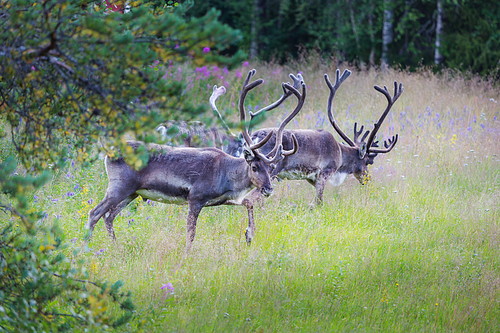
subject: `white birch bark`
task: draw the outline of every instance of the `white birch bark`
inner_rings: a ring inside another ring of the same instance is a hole
[[[443,57],[441,53],[440,52],[441,43],[443,31],[443,17],[444,13],[442,4],[442,0],[437,0],[437,12],[436,33],[435,50],[434,61],[436,65],[438,65],[442,63]]]
[[[384,0],[384,17],[383,21],[382,42],[382,58],[381,60],[382,64],[382,68],[387,68],[389,62],[389,58],[388,54],[389,50],[389,45],[393,40],[393,4],[392,0]]]

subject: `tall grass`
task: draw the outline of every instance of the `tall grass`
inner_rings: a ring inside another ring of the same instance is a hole
[[[438,75],[426,70],[415,73],[392,69],[385,72],[376,70],[356,72],[340,87],[334,102],[335,117],[345,132],[351,135],[354,122],[371,127],[385,108],[386,100],[372,85],[387,85],[392,93],[394,80],[403,83],[406,90],[394,106],[379,133],[381,140],[398,133],[400,138],[393,152],[377,157],[371,169],[371,181],[363,187],[352,177],[339,187],[326,187],[323,207],[310,211],[307,207],[313,196],[313,188],[304,181],[275,182],[275,194],[256,208],[257,234],[250,248],[245,245],[246,210],[238,207],[204,208],[199,218],[196,236],[191,254],[184,261],[186,207],[136,200],[114,220],[118,243],[110,242],[101,220],[87,249],[78,253],[78,258],[87,258],[87,266],[93,278],[123,281],[134,294],[139,316],[128,329],[162,332],[240,331],[245,332],[326,331],[497,332],[500,328],[500,93],[486,81],[451,72]],[[281,92],[280,83],[288,80],[287,73],[302,71],[308,88],[308,98],[304,107],[290,127],[332,130],[325,113],[328,94],[322,75],[334,75],[335,63],[324,63],[316,57],[284,66],[259,62],[232,72],[206,76],[183,69],[181,79],[192,80],[193,99],[206,104],[213,84],[227,84],[228,94],[220,98],[219,107],[229,119],[237,120],[236,104],[243,77],[253,65],[266,83],[248,95],[248,104],[254,109],[275,101]],[[59,222],[75,250],[82,247],[88,211],[104,197],[107,181],[102,163],[97,163],[87,170],[73,164],[33,198],[33,205],[47,213],[39,223]],[[291,98],[283,107],[271,112],[262,126],[275,126],[296,103]]]

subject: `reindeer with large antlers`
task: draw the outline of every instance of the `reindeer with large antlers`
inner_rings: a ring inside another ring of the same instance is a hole
[[[247,145],[244,151],[245,158],[235,158],[216,148],[198,148],[176,147],[153,144],[148,145],[150,156],[147,166],[137,172],[126,164],[123,158],[112,160],[106,156],[105,165],[109,181],[108,188],[103,200],[89,212],[88,228],[91,235],[98,220],[103,217],[109,235],[116,240],[112,222],[120,211],[140,195],[144,198],[165,203],[188,204],[187,229],[187,241],[186,252],[189,252],[195,234],[197,218],[202,208],[206,206],[229,205],[241,205],[246,194],[256,187],[261,195],[268,197],[273,191],[268,170],[276,165],[280,160],[297,152],[298,146],[294,143],[290,150],[283,150],[279,134],[275,146],[270,149],[271,153],[263,154],[259,150],[275,133],[271,131],[261,142],[254,145],[244,125],[242,133]],[[244,101],[248,92],[264,82],[262,78],[250,83],[251,77],[256,73],[253,69],[247,76],[240,95],[239,108],[241,122],[245,123]],[[299,98],[298,104],[295,110],[283,123],[289,122],[300,110],[303,104],[303,98]],[[247,240],[249,243],[255,232],[253,218],[249,223]],[[289,84],[284,84],[285,88],[291,90],[298,98],[301,94]],[[144,143],[129,141],[129,146],[136,148]],[[304,99],[306,85],[302,85]],[[292,142],[297,142],[292,138]]]
[[[309,206],[313,207],[322,203],[322,196],[327,180],[336,186],[340,185],[349,174],[353,174],[361,184],[365,183],[368,166],[373,163],[377,154],[390,152],[394,147],[398,138],[398,134],[384,142],[385,149],[379,149],[375,137],[383,122],[393,105],[403,92],[403,86],[394,82],[394,94],[392,98],[386,87],[382,88],[375,86],[374,88],[387,98],[388,104],[385,110],[374,127],[366,142],[363,140],[368,136],[369,130],[360,139],[364,126],[357,132],[357,122],[354,127],[354,140],[350,139],[340,128],[334,118],[332,111],[332,104],[336,91],[352,72],[345,70],[340,78],[340,71],[336,70],[336,85],[332,85],[327,74],[325,74],[325,81],[330,91],[327,107],[329,120],[336,131],[348,145],[342,144],[335,140],[332,134],[323,130],[315,130],[301,129],[284,131],[282,141],[284,150],[293,145],[296,139],[300,149],[297,154],[285,158],[277,164],[275,169],[271,172],[271,177],[278,177],[282,179],[297,180],[307,180],[316,190],[314,199]],[[275,128],[257,130],[252,136],[253,142],[260,142],[270,134],[274,134]],[[262,147],[261,151],[266,152],[274,150],[275,135]],[[258,199],[259,194],[254,192],[248,198],[249,202]],[[283,95],[279,100],[283,100]],[[251,208],[251,204],[246,205]]]

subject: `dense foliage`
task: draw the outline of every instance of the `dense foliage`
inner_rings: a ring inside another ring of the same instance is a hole
[[[129,293],[119,291],[122,285],[120,281],[113,284],[92,282],[85,280],[88,275],[81,263],[73,261],[62,252],[67,246],[63,243],[64,235],[56,224],[52,226],[36,225],[31,221],[38,218],[44,218],[40,213],[28,208],[27,202],[30,191],[42,187],[50,178],[48,171],[38,176],[26,176],[13,175],[16,165],[14,159],[10,158],[0,164],[0,188],[11,200],[10,204],[1,203],[2,211],[10,213],[11,218],[3,223],[0,229],[0,332],[35,332],[66,331],[76,327],[85,327],[91,331],[120,326],[127,322],[133,315],[134,306]],[[115,312],[107,311],[113,306],[122,310],[118,317]],[[25,228],[18,228],[21,223]]]
[[[188,62],[196,66],[215,63],[230,67],[242,60],[242,52],[228,58],[217,54],[241,38],[238,31],[216,21],[220,13],[212,9],[200,18],[187,19],[183,15],[190,4],[166,7],[158,1],[135,1],[133,11],[126,13],[110,10],[108,1],[46,0],[36,2],[23,0],[0,0],[0,130],[3,137],[8,138],[15,148],[0,148],[0,332],[41,332],[74,330],[97,331],[122,325],[132,317],[134,308],[128,293],[120,292],[121,282],[112,283],[89,281],[88,274],[64,241],[64,233],[57,227],[59,216],[54,223],[46,223],[48,218],[29,205],[29,197],[51,179],[51,170],[59,170],[72,157],[84,163],[92,162],[100,148],[112,156],[112,146],[120,148],[129,163],[138,168],[145,164],[146,154],[140,151],[134,152],[126,145],[125,134],[146,141],[155,140],[151,133],[156,125],[164,119],[189,118],[204,112],[203,108],[193,106],[186,91],[186,83],[159,72],[159,66],[170,69],[173,65]]]
[[[0,106],[3,115],[11,125],[12,138],[21,159],[25,165],[43,169],[59,161],[66,155],[68,142],[72,145],[80,161],[88,160],[91,146],[99,140],[106,150],[112,146],[125,148],[123,133],[134,132],[138,139],[148,141],[152,139],[148,134],[160,120],[177,118],[181,114],[186,118],[202,112],[190,103],[184,82],[164,79],[164,73],[158,72],[158,66],[188,61],[200,66],[209,62],[216,62],[231,65],[240,60],[241,54],[231,58],[218,56],[216,51],[225,49],[239,38],[239,33],[216,21],[219,14],[216,10],[210,10],[203,17],[187,20],[181,16],[184,7],[179,6],[173,11],[155,11],[154,3],[137,4],[128,14],[105,11],[98,1],[37,1],[0,1],[3,18],[0,22]],[[139,168],[143,160],[131,156],[129,162]]]
[[[341,61],[355,62],[361,66],[374,64],[380,64],[382,49],[382,36],[384,9],[393,10],[392,30],[394,38],[389,45],[389,63],[413,68],[434,63],[437,17],[436,1],[384,0],[370,1],[364,0],[312,1],[282,0],[257,0],[235,1],[209,0],[196,3],[190,11],[195,15],[202,15],[210,8],[214,7],[222,11],[221,20],[231,26],[242,30],[244,35],[243,44],[247,49],[251,48],[252,37],[256,40],[259,57],[266,60],[276,59],[280,61],[286,60],[289,56],[296,57],[300,52],[300,46],[308,49],[317,48],[324,56],[335,56]],[[458,0],[442,0],[444,14],[443,21],[444,27],[440,52],[444,55],[442,64],[446,67],[458,68],[484,74],[499,66],[500,52],[500,3],[496,1]]]

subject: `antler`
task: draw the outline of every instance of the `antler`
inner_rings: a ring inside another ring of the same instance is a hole
[[[354,143],[340,128],[336,122],[333,116],[332,111],[332,103],[335,96],[336,91],[345,80],[350,76],[351,72],[347,68],[339,79],[340,72],[338,68],[336,71],[336,80],[335,85],[332,85],[327,74],[324,75],[325,81],[330,90],[330,96],[329,96],[327,108],[329,120],[332,125],[337,132],[344,140],[348,144],[352,147],[356,147]]]
[[[379,119],[374,125],[374,128],[371,133],[369,137],[367,142],[368,152],[379,153],[386,153],[390,151],[395,145],[397,141],[398,135],[392,137],[392,139],[389,139],[389,143],[384,142],[385,149],[372,149],[371,147],[377,133],[391,108],[398,98],[400,97],[404,90],[402,83],[399,84],[399,89],[396,80],[394,83],[394,95],[392,98],[386,86],[385,85],[383,89],[378,86],[374,86],[375,89],[381,93],[387,98],[388,104],[385,110]]]
[[[396,133],[396,135],[389,139],[384,141],[384,145],[386,149],[370,149],[369,152],[372,153],[387,153],[391,151],[394,147],[398,139],[398,135]],[[374,142],[374,144],[372,144],[372,147],[376,147]]]
[[[306,94],[306,86],[302,80],[300,83],[302,87],[302,94],[293,86],[288,83],[281,83],[284,91],[289,90],[290,94],[294,94],[298,98],[298,103],[296,107],[292,113],[284,120],[281,123],[278,127],[278,132],[277,130],[276,137],[277,137],[275,146],[271,152],[267,155],[274,155],[277,151],[282,145],[283,132],[285,127],[298,113],[302,108],[305,102]],[[283,151],[282,156],[288,156],[294,154],[298,148],[298,143],[295,135],[292,135],[293,145],[293,149],[288,151]],[[274,157],[278,156],[277,153]]]
[[[282,85],[283,90],[283,94],[281,96],[277,101],[270,105],[261,109],[258,111],[254,113],[253,112],[249,112],[251,119],[263,112],[272,110],[274,109],[283,103],[286,99],[292,95],[291,91],[286,89]],[[297,77],[291,73],[290,72],[289,76],[293,81],[293,86],[296,90],[300,89],[301,85],[301,84],[304,80],[301,74],[297,74]]]
[[[265,80],[259,79],[249,84],[251,77],[255,75],[256,71],[257,70],[253,69],[249,71],[249,72],[244,82],[242,90],[240,95],[239,104],[240,120],[243,124],[242,133],[245,140],[250,150],[253,151],[263,146],[272,136],[273,132],[270,132],[262,141],[257,144],[253,144],[245,124],[246,118],[245,114],[246,114],[244,107],[244,101],[248,92],[264,82]]]
[[[357,131],[357,122],[355,122],[354,127],[354,143],[359,146],[360,145],[363,143],[370,132],[369,130],[366,131],[361,139],[359,139],[359,135],[363,133],[364,128],[363,124],[361,127],[359,131]],[[374,141],[371,146],[372,147],[378,147],[378,141]]]
[[[354,127],[354,140],[353,140],[355,144],[359,144],[363,142],[370,132],[369,130],[366,131],[360,141],[359,138],[358,140],[360,134],[362,134],[363,133],[364,127],[363,125],[361,126],[359,131],[357,131],[357,122],[355,122]]]
[[[218,88],[217,85],[214,85],[212,94],[210,97],[209,102],[211,107],[214,112],[218,117],[220,121],[226,130],[231,136],[236,137],[236,135],[232,132],[227,124],[222,117],[222,116],[218,110],[216,105],[215,103],[218,97],[226,93],[226,87],[222,86]]]
[[[280,125],[277,134],[276,142],[274,148],[265,156],[257,150],[266,144],[275,132],[276,131],[270,131],[266,137],[258,143],[254,144],[249,135],[245,124],[242,130],[243,136],[250,150],[268,165],[272,166],[278,162],[286,156],[290,155],[296,152],[298,148],[298,142],[294,135],[293,140],[294,146],[292,150],[283,152],[282,140],[282,136],[284,128],[296,115],[300,110],[304,103],[306,94],[305,91],[305,84],[301,81],[303,93],[301,94],[292,86],[288,83],[283,83],[284,96],[288,94],[287,90],[289,90],[299,98],[299,102],[296,108]],[[248,92],[249,91],[264,82],[262,79],[249,83],[252,76],[255,75],[255,68],[249,72],[245,81],[240,95],[239,106],[240,118],[241,122],[245,123],[245,116],[244,101]],[[274,107],[280,104],[273,103]],[[272,108],[266,107],[267,111]]]

